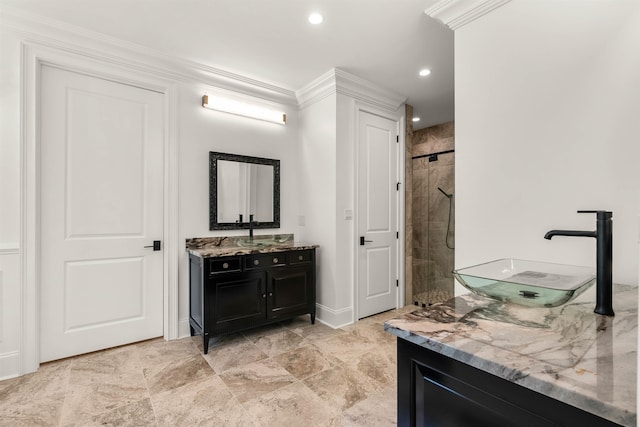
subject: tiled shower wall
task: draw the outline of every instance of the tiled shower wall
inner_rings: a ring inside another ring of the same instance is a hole
[[[406,234],[411,244],[411,284],[407,288],[407,303],[429,304],[447,299],[453,296],[454,281],[452,273],[454,265],[455,199],[454,173],[455,169],[455,153],[438,154],[437,159],[422,156],[454,149],[454,123],[450,122],[412,132],[411,161],[407,160],[407,166],[411,165],[407,173],[407,182],[410,178],[411,184],[407,186],[411,194],[407,194],[407,214],[411,216],[411,220],[406,222],[411,225],[411,233]],[[454,196],[450,199],[439,191],[437,187]],[[451,202],[451,218],[448,216]]]

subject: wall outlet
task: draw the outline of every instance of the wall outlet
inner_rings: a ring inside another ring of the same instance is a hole
[[[352,220],[353,218],[353,211],[351,209],[348,209],[344,210],[344,219],[347,220]]]

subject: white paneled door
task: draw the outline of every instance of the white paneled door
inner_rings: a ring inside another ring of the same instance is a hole
[[[362,318],[387,310],[395,308],[397,303],[398,257],[398,205],[399,201],[398,182],[398,122],[361,111],[358,118],[359,122],[358,151],[359,160],[358,193],[358,233],[359,237],[358,272],[358,317]]]
[[[163,255],[152,247],[154,240],[163,240],[163,145],[164,135],[162,94],[137,87],[50,66],[43,66],[41,75],[40,136],[40,362],[48,361],[163,335]]]

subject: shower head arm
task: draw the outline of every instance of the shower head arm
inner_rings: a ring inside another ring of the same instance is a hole
[[[453,196],[453,194],[449,194],[445,192],[442,188],[438,187],[436,188],[444,195],[448,198],[452,198]]]

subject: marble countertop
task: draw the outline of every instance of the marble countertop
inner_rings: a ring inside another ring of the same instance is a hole
[[[385,330],[399,337],[502,378],[625,426],[636,426],[637,341],[638,337],[637,323],[638,291],[636,286],[614,285],[613,305],[616,315],[612,318],[594,314],[595,285],[570,303],[555,308],[533,308],[503,303],[472,294],[466,294],[433,306],[416,310],[386,322]]]
[[[295,243],[293,234],[278,234],[274,235],[263,235],[255,236],[250,241],[248,236],[235,236],[213,237],[196,238],[186,239],[186,249],[189,253],[202,258],[208,258],[241,255],[280,252],[295,250],[307,250],[317,248],[318,245],[296,242]]]

